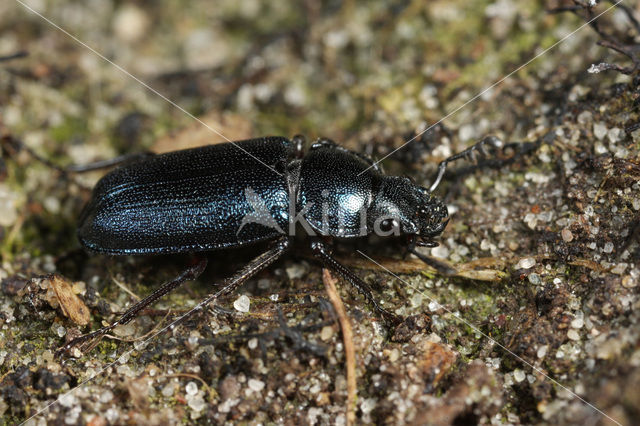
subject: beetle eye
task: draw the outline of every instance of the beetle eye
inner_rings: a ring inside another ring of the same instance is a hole
[[[398,222],[394,219],[388,218],[389,219],[384,219],[380,224],[380,229],[384,232],[388,232],[398,226]]]

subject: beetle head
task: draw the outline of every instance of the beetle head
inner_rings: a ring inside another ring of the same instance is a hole
[[[430,194],[428,190],[415,184],[409,178],[390,176],[384,176],[369,210],[369,228],[373,228],[374,232],[389,235],[393,233],[389,231],[396,227],[396,234],[413,235],[417,244],[425,246],[435,246],[432,240],[443,232],[449,220],[447,208],[443,202]]]

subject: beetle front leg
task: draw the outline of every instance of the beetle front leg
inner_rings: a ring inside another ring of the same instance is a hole
[[[140,312],[153,303],[187,281],[193,280],[202,274],[208,262],[206,256],[199,256],[195,262],[174,279],[165,283],[159,288],[149,295],[132,306],[117,320],[108,326],[99,329],[93,332],[82,335],[72,340],[56,351],[56,356],[59,356],[76,346],[91,342],[87,349],[88,350],[94,347],[101,339],[104,335],[119,325],[123,325],[128,323],[137,316]]]
[[[388,311],[381,306],[373,296],[370,286],[351,271],[337,261],[329,252],[325,244],[318,240],[313,240],[311,246],[314,256],[318,258],[328,268],[339,274],[360,292],[374,309],[386,322],[395,327],[403,321],[402,318]]]

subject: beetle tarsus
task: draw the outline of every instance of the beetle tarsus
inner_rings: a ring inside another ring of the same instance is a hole
[[[443,177],[449,163],[463,158],[469,161],[476,163],[480,157],[486,157],[491,153],[486,149],[490,147],[497,150],[501,150],[504,146],[502,140],[495,136],[487,136],[472,146],[462,151],[447,158],[439,163],[437,176],[429,191],[432,192],[438,187]]]

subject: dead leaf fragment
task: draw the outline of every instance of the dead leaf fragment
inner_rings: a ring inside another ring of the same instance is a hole
[[[88,308],[85,304],[75,293],[72,284],[65,278],[59,275],[53,274],[48,277],[49,283],[57,298],[60,307],[64,315],[71,319],[75,324],[82,326],[86,325],[90,319],[90,313]]]
[[[343,257],[339,260],[348,266],[360,269],[377,270],[395,273],[396,274],[408,274],[425,271],[433,273],[439,272],[418,259],[399,259],[384,257],[376,257],[376,263],[364,258],[360,259],[351,257]],[[466,263],[461,263],[453,265],[448,262],[444,259],[436,258],[436,260],[450,266],[458,271],[454,276],[471,279],[479,281],[498,282],[505,278],[507,275],[503,270],[506,264],[503,260],[492,258],[485,258]],[[493,269],[486,269],[487,265]]]
[[[451,350],[448,346],[427,340],[422,344],[422,356],[418,364],[421,373],[425,381],[435,388],[438,383],[452,368],[457,357],[457,353]]]

